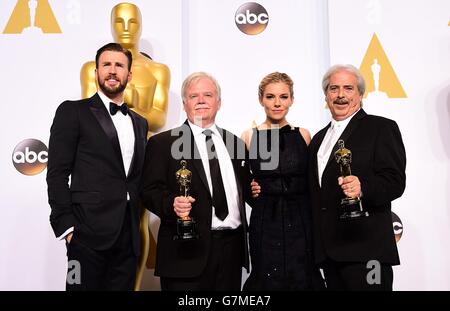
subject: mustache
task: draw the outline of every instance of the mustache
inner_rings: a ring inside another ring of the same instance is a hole
[[[332,102],[335,104],[347,104],[348,102],[349,101],[345,98],[337,98]]]
[[[209,108],[209,106],[205,103],[197,103],[194,108],[195,109],[200,109]]]

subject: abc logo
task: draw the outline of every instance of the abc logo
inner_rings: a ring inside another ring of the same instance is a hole
[[[18,171],[23,174],[29,176],[38,174],[46,168],[48,159],[48,150],[45,144],[38,140],[34,139],[27,139],[20,142],[15,148],[12,157],[13,164]]]
[[[403,225],[399,217],[393,212],[392,213],[392,221],[395,238],[396,242],[397,242],[400,240],[403,233]]]
[[[240,6],[236,12],[235,17],[235,21],[236,25],[240,31],[248,35],[256,35],[264,31],[267,26],[269,21],[269,17],[267,12],[265,8],[259,4],[254,2],[249,2]]]

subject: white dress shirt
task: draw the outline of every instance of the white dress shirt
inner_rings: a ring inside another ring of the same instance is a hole
[[[200,155],[207,180],[210,192],[212,195],[212,185],[209,166],[209,162],[206,141],[206,137],[203,133],[204,130],[208,129],[212,131],[212,139],[215,147],[221,173],[228,206],[228,216],[222,221],[215,215],[214,206],[212,213],[212,230],[229,229],[235,229],[241,225],[241,222],[239,206],[239,198],[234,169],[228,151],[222,138],[215,124],[208,128],[202,128],[188,121],[190,127],[192,131],[196,145]]]
[[[110,115],[111,117],[117,133],[122,156],[125,173],[127,175],[130,167],[134,152],[135,137],[134,132],[133,126],[131,118],[129,114],[124,115],[119,111],[114,115]],[[105,95],[101,91],[97,91],[109,114],[109,108],[111,100]],[[123,104],[122,102],[119,106]]]
[[[331,119],[331,125],[328,130],[325,136],[317,153],[317,163],[319,180],[319,184],[321,187],[322,180],[322,176],[330,156],[334,146],[344,131],[350,121],[353,117],[359,110],[344,120],[338,121]]]

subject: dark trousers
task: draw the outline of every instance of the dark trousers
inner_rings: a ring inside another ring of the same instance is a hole
[[[79,243],[76,238],[75,233],[71,241],[67,246],[68,264],[68,271],[66,283],[66,291],[94,290],[133,290],[137,267],[137,258],[133,251],[132,244],[130,211],[128,206],[120,234],[113,246],[109,249],[100,251],[92,249],[83,244]]]
[[[234,230],[224,230],[212,231],[211,236],[211,245],[209,255],[205,269],[200,276],[193,278],[174,278],[160,277],[161,290],[176,291],[191,291],[204,290],[227,291],[241,291],[242,266],[244,253],[244,245],[242,227]]]
[[[328,260],[323,266],[324,273],[327,289],[333,291],[392,291],[393,277],[393,273],[392,266],[384,264],[374,265],[367,267],[366,263],[345,263]]]

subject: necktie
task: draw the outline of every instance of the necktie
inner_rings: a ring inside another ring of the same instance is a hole
[[[331,144],[335,140],[336,130],[336,126],[333,122],[330,127],[330,133],[329,138],[324,149],[324,154],[326,155],[328,153],[329,149],[333,147]]]
[[[213,191],[212,199],[215,210],[215,214],[220,220],[224,220],[228,214],[228,209],[224,187],[216,150],[211,136],[213,132],[210,130],[206,130],[202,132],[206,135],[206,146],[208,154],[210,173]]]
[[[128,108],[126,104],[124,103],[120,106],[112,102],[110,102],[110,113],[111,115],[115,115],[119,110],[121,111],[123,115],[127,115],[128,111]]]
[[[323,141],[324,146],[322,150],[322,145],[319,149],[319,151],[317,154],[318,173],[319,179],[319,183],[321,186],[322,180],[322,176],[326,166],[332,150],[330,149],[334,146],[332,144],[335,140],[335,136],[337,132],[336,126],[332,121],[329,131],[328,139]]]

